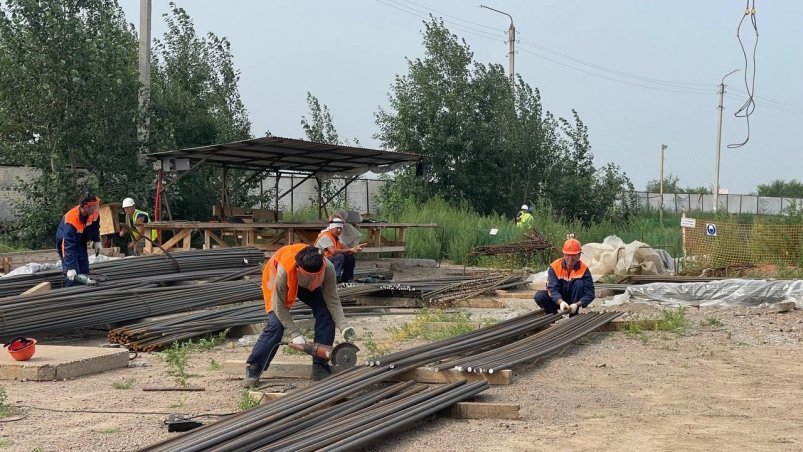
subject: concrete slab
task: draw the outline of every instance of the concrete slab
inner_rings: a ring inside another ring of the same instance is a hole
[[[36,344],[36,354],[29,361],[16,361],[5,351],[0,351],[0,380],[11,380],[48,381],[76,378],[80,376],[94,374],[128,366],[129,354],[128,349],[46,345]]]

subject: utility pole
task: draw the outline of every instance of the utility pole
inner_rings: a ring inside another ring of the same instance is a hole
[[[138,97],[139,106],[141,112],[145,112],[149,105],[150,90],[151,38],[151,22],[152,0],[140,0],[140,16],[139,39],[139,82],[141,84]],[[148,139],[149,133],[149,126],[147,118],[144,123],[140,123],[138,130],[138,138],[142,144]]]
[[[509,52],[508,56],[509,62],[509,74],[511,86],[512,89],[515,90],[515,68],[514,64],[515,50],[515,37],[516,33],[514,24],[513,19],[511,15],[502,11],[484,5],[480,5],[481,9],[482,8],[488,9],[507,16],[510,18],[510,26],[508,31],[509,45]]]
[[[724,81],[726,77],[740,70],[736,69],[725,75],[722,79],[720,84],[718,93],[719,97],[717,117],[717,132],[715,156],[715,172],[713,192],[714,213],[718,211],[718,195],[720,190],[720,186],[719,182],[720,178],[720,155],[721,145],[722,123],[722,119],[724,107],[724,100],[725,86]]]
[[[663,225],[662,224],[664,205],[663,192],[664,170],[664,154],[668,146],[662,144],[660,150],[660,167],[659,190],[660,199],[659,208],[659,224]]]

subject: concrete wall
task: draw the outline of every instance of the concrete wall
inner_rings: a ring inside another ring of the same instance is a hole
[[[32,168],[26,167],[10,166],[0,165],[0,221],[7,221],[13,219],[13,202],[22,198],[21,194],[12,188],[18,183],[18,178],[26,181],[32,179],[36,174],[36,170]]]

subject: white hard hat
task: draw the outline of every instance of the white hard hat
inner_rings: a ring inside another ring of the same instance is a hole
[[[135,203],[133,199],[129,197],[130,198],[125,198],[122,203],[122,207],[124,208],[128,207],[132,207],[136,204]]]
[[[528,210],[528,206],[525,204],[526,205],[522,205],[520,209],[523,210]]]

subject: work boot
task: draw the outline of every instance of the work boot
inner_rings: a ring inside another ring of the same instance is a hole
[[[333,373],[330,366],[326,364],[313,364],[311,377],[313,381],[319,381],[324,379],[328,377]]]
[[[246,366],[245,376],[241,383],[241,387],[246,388],[254,388],[258,386],[260,382],[259,378],[261,373],[261,372],[256,371],[256,367],[250,364]]]

